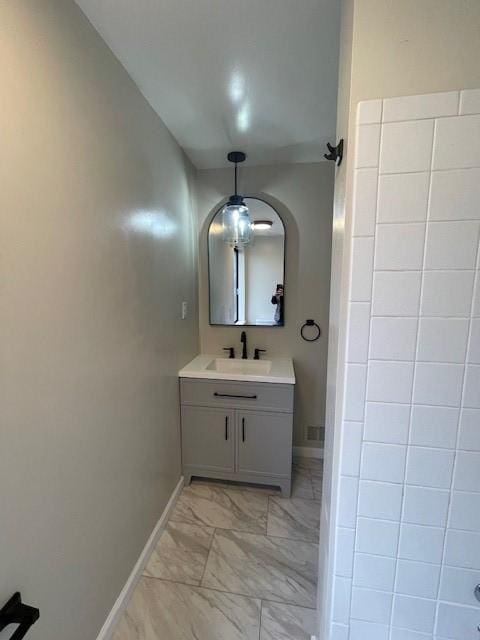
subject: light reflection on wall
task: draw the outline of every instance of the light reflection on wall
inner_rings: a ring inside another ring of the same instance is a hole
[[[155,238],[169,238],[176,234],[178,226],[171,215],[161,210],[137,210],[129,216],[125,226],[129,230],[144,234],[149,235]]]

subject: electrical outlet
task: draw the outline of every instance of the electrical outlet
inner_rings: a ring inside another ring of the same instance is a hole
[[[186,319],[186,318],[188,314],[188,303],[187,301],[183,301],[182,304],[182,312],[181,314],[182,320]]]

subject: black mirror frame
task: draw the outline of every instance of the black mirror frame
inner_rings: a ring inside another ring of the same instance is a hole
[[[209,234],[211,226],[218,213],[220,213],[224,206],[226,201],[217,208],[215,210],[211,216],[207,229],[206,237],[207,243],[208,278],[208,302],[209,326],[232,327],[236,328],[240,327],[273,328],[283,328],[286,323],[286,309],[284,309],[284,319],[283,324],[262,325],[250,324],[244,324],[240,325],[232,324],[213,323],[211,315],[211,299],[210,284],[211,266],[210,255]],[[266,199],[250,195],[243,195],[244,199],[255,200],[262,202],[270,207],[274,210],[282,224],[284,232],[283,255],[283,282],[285,287],[286,273],[286,255],[287,233],[285,222],[276,208]]]

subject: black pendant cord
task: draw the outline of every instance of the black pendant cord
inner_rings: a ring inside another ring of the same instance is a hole
[[[234,163],[235,169],[234,167],[235,195],[236,198],[238,195],[238,163],[244,162],[246,158],[246,153],[239,151],[233,151],[228,153],[227,157],[228,161]]]

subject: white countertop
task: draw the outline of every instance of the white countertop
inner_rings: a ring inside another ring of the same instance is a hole
[[[265,358],[261,360],[244,360],[240,358],[230,359],[215,355],[207,354],[200,354],[178,372],[179,377],[186,378],[212,379],[270,383],[295,384],[295,374],[292,359],[283,357],[275,358]]]

